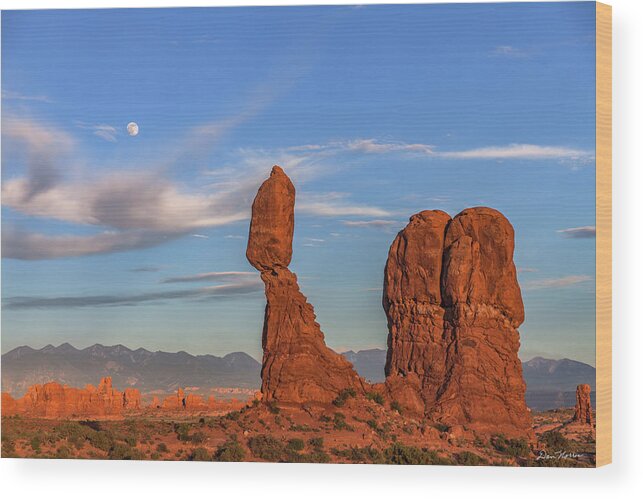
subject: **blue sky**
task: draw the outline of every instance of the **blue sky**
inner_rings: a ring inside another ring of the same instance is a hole
[[[35,348],[67,341],[81,348],[97,342],[175,351],[221,354],[242,350],[260,359],[264,296],[257,272],[244,260],[251,200],[273,164],[281,164],[297,186],[296,225],[292,267],[315,310],[330,347],[340,350],[385,347],[387,332],[381,301],[383,269],[390,243],[412,214],[424,209],[443,209],[453,216],[466,207],[485,205],[500,209],[516,227],[516,260],[526,308],[526,320],[521,329],[521,357],[569,357],[595,365],[594,3],[580,3],[333,7],[28,11],[2,12],[2,352],[27,343]],[[140,126],[139,136],[129,137],[125,126],[132,120]]]

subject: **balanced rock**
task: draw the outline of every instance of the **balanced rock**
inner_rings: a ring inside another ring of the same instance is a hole
[[[252,205],[252,216],[246,255],[249,261],[261,274],[267,300],[262,338],[263,354],[261,391],[263,400],[299,403],[308,402],[329,403],[345,388],[352,388],[360,393],[364,393],[364,382],[345,358],[327,347],[313,309],[299,289],[296,275],[288,269],[292,254],[292,244],[294,224],[295,187],[280,167],[274,166],[270,176],[261,186]]]
[[[383,303],[389,326],[389,348],[386,367],[387,378],[386,385],[391,396],[408,409],[451,425],[467,425],[483,431],[503,431],[509,435],[529,432],[531,419],[525,401],[525,385],[518,353],[520,343],[517,328],[524,320],[524,310],[513,261],[514,233],[512,226],[500,212],[489,208],[472,208],[464,211],[451,220],[445,212],[425,211],[413,216],[405,229],[400,232],[391,246],[385,272]]]
[[[592,413],[591,400],[590,396],[591,392],[591,387],[587,384],[581,384],[577,386],[576,393],[576,403],[573,421],[574,422],[590,425],[594,424],[594,418]]]

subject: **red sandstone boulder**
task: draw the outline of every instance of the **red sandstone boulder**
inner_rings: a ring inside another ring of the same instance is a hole
[[[133,410],[140,409],[141,405],[141,396],[139,390],[131,388],[126,388],[123,393],[123,409]]]
[[[592,411],[590,393],[591,395],[591,387],[587,384],[582,384],[577,386],[576,393],[576,402],[575,411],[573,419],[573,422],[590,425],[593,425],[594,419]]]
[[[270,178],[262,184],[253,203],[249,237],[246,255],[250,263],[261,272],[267,300],[262,341],[264,354],[261,374],[263,399],[297,403],[308,402],[330,403],[344,388],[352,388],[363,394],[364,382],[345,358],[327,347],[312,307],[299,289],[296,275],[287,268],[291,258],[294,223],[295,190],[290,180],[279,166],[274,166]]]

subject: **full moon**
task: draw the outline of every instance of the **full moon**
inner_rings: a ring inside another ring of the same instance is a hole
[[[136,122],[129,122],[127,126],[127,131],[130,136],[134,136],[138,135],[139,131],[139,128]]]

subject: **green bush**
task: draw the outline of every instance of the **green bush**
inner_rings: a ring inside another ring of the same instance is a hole
[[[39,435],[35,435],[31,438],[30,443],[30,445],[32,449],[36,452],[40,452],[41,450],[42,439]]]
[[[167,453],[168,451],[167,445],[165,443],[161,442],[156,447],[156,451],[160,453]]]
[[[191,461],[210,461],[211,457],[209,453],[206,448],[200,447],[196,447],[191,453],[188,459]]]
[[[248,444],[249,447],[254,456],[267,461],[276,462],[281,460],[284,454],[284,447],[283,443],[271,436],[267,435],[259,435],[249,439]]]
[[[109,459],[118,460],[138,460],[143,459],[143,455],[138,449],[130,447],[124,444],[119,443],[115,443],[109,451],[108,456]]]
[[[353,427],[347,424],[346,422],[346,418],[344,414],[340,412],[338,412],[334,414],[333,422],[335,430],[342,430],[353,431]]]
[[[397,401],[393,401],[390,405],[391,409],[398,412],[400,414],[402,414],[403,411],[401,406]]]
[[[218,447],[214,454],[213,460],[223,462],[240,462],[244,460],[246,452],[237,439],[236,435],[229,437],[227,441]]]
[[[379,393],[375,392],[369,392],[366,394],[366,398],[375,402],[380,405],[384,405],[384,400],[383,396]]]
[[[303,439],[299,438],[293,438],[288,441],[287,448],[289,450],[298,452],[299,451],[303,450],[305,446]]]
[[[322,437],[316,437],[308,440],[308,445],[313,448],[317,450],[319,450],[323,449],[324,445],[324,438]]]
[[[513,457],[527,457],[530,453],[530,448],[526,440],[522,439],[514,439],[508,438],[501,434],[492,436],[491,442],[492,446],[498,451]]]
[[[70,449],[66,446],[60,446],[56,451],[56,456],[54,457],[61,459],[66,459],[70,458],[71,454],[71,453]]]
[[[546,445],[548,449],[556,451],[564,451],[569,450],[570,446],[570,441],[565,437],[558,431],[551,430],[542,434],[540,439],[542,443]]]
[[[399,443],[395,443],[391,446],[383,451],[384,459],[386,464],[415,465],[446,464],[454,464],[449,460],[438,456],[437,452],[425,449],[420,449],[413,446],[409,446]]]
[[[443,432],[448,432],[450,428],[448,425],[441,423],[434,423],[433,426],[435,428],[440,432],[445,433]]]
[[[457,464],[467,466],[474,466],[487,465],[488,463],[487,459],[481,457],[474,453],[468,451],[464,451],[455,455],[455,459]]]
[[[337,397],[332,402],[335,406],[340,407],[344,406],[347,399],[350,398],[355,398],[356,394],[355,390],[351,388],[347,388],[342,390],[341,390]]]
[[[364,448],[352,447],[343,450],[333,449],[332,453],[337,456],[348,460],[354,463],[363,463],[361,464],[370,463],[377,464],[385,462],[381,452],[369,446]]]
[[[108,432],[104,431],[93,431],[89,433],[87,438],[92,446],[100,450],[107,452],[110,450],[114,443],[114,438],[112,434]]]

